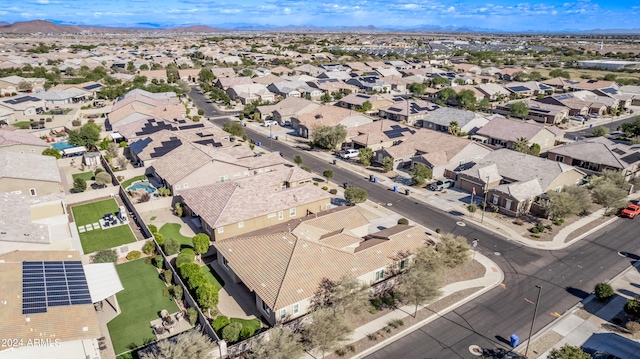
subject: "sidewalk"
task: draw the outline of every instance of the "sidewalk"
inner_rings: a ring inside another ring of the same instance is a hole
[[[624,330],[624,322],[619,325],[614,324],[622,315],[623,307],[627,300],[637,297],[640,292],[638,284],[640,280],[640,261],[635,263],[608,283],[615,289],[615,296],[607,302],[599,302],[593,293],[560,318],[554,321],[534,335],[529,350],[529,358],[547,358],[550,350],[554,348],[560,348],[566,344],[579,347],[590,353],[598,351],[607,352],[621,358],[640,358],[640,341]],[[525,340],[514,351],[524,354],[527,344]]]

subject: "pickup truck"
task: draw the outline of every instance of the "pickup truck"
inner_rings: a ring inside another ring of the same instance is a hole
[[[348,159],[355,158],[359,156],[359,151],[355,149],[346,149],[339,154],[340,157],[344,159]]]

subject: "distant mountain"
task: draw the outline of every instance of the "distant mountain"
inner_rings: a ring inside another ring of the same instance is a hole
[[[45,33],[73,33],[83,31],[79,28],[74,26],[66,26],[58,25],[54,23],[49,21],[39,20],[31,20],[33,21],[16,22],[12,24],[0,26],[0,33],[34,33],[38,32]]]
[[[193,26],[179,27],[169,28],[163,29],[163,31],[170,32],[174,32],[185,33],[189,32],[194,33],[203,33],[226,32],[230,31],[226,29],[214,28],[209,26],[203,25],[191,25]]]
[[[5,26],[11,24],[9,23],[4,21],[0,21],[0,26]]]

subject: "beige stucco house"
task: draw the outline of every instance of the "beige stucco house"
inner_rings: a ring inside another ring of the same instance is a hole
[[[59,193],[63,191],[62,181],[56,160],[53,156],[44,156],[40,154],[9,152],[0,153],[0,192],[8,192],[19,193],[31,196],[41,196]]]

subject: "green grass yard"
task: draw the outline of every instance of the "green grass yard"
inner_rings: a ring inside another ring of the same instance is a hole
[[[206,265],[202,266],[201,265],[201,270],[205,275],[211,284],[214,285],[219,291],[224,286],[224,282],[210,266]]]
[[[180,244],[182,248],[188,247],[193,249],[193,245],[192,238],[183,236],[180,232],[181,225],[176,223],[166,223],[159,229],[159,233],[163,235],[163,238],[172,238],[177,239]]]
[[[11,127],[12,126],[22,129],[29,129],[30,127],[31,122],[29,121],[18,121],[20,122],[11,123]]]
[[[135,242],[135,237],[128,225],[120,226],[103,230],[99,228],[84,232],[79,234],[84,253],[87,254],[103,249],[115,247],[123,244]],[[109,199],[103,201],[72,207],[72,210],[76,226],[82,226],[98,222],[105,214],[110,213],[114,214],[118,212],[118,203],[113,199]]]
[[[124,288],[125,289],[116,295],[122,312],[115,318],[107,324],[116,355],[141,346],[149,339],[155,340],[155,336],[149,322],[158,318],[161,310],[166,309],[170,314],[179,311],[178,307],[174,301],[162,295],[165,286],[155,267],[149,264],[145,264],[144,259],[134,261],[121,264],[116,266],[117,271]]]
[[[143,175],[139,176],[137,176],[127,180],[121,183],[122,187],[126,190],[129,186],[131,186],[133,182],[140,181],[144,179],[146,177]]]
[[[81,178],[85,180],[85,181],[89,181],[94,179],[94,173],[92,172],[86,172],[82,173],[74,174],[72,176],[74,180],[77,178]]]
[[[248,320],[244,319],[236,318],[230,318],[230,322],[232,323],[236,322],[240,323],[245,327],[251,327],[255,330],[253,331],[256,332],[261,328],[261,323],[260,319],[256,318]]]

